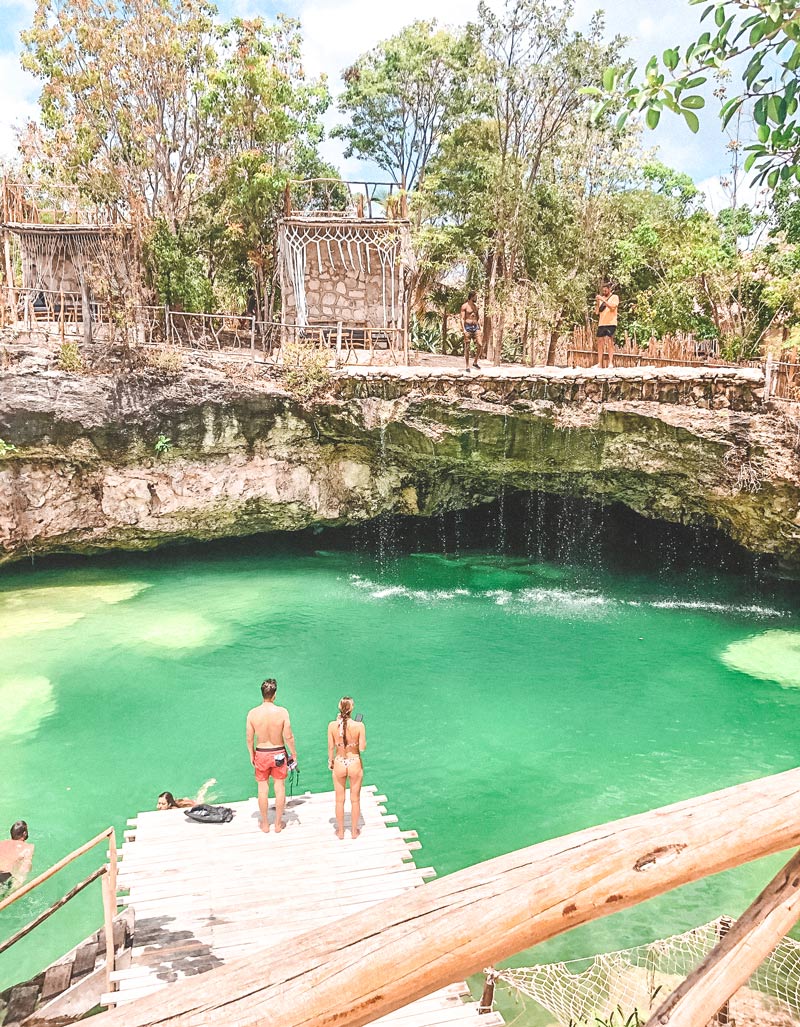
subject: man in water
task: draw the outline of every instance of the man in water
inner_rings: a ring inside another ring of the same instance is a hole
[[[460,307],[460,317],[464,339],[464,351],[466,370],[470,371],[470,345],[474,342],[475,350],[474,367],[479,369],[478,358],[480,354],[480,345],[479,341],[480,325],[479,311],[476,303],[477,293],[473,291],[469,293],[467,301]]]
[[[270,777],[274,782],[275,808],[275,832],[280,833],[283,828],[283,815],[285,803],[285,784],[290,762],[295,766],[297,762],[296,748],[287,710],[275,704],[277,685],[275,679],[267,679],[261,684],[262,704],[250,710],[247,716],[247,748],[258,786],[258,801],[260,816],[259,826],[262,831],[269,832],[268,809]]]
[[[21,885],[24,881],[31,869],[34,850],[34,845],[28,842],[28,827],[25,821],[19,820],[11,826],[9,840],[0,841],[0,889],[8,886],[15,888]]]
[[[616,332],[618,316],[619,296],[613,292],[610,284],[606,283],[602,286],[600,294],[596,296],[596,312],[598,316],[597,342],[598,358],[598,364],[601,368],[605,366],[613,367],[614,337]],[[603,359],[607,357],[607,364]]]

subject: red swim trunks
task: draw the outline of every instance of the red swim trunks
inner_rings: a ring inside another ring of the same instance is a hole
[[[285,748],[267,750],[255,749],[254,758],[255,779],[259,782],[268,781],[270,777],[279,780],[287,779],[288,772],[288,758]]]

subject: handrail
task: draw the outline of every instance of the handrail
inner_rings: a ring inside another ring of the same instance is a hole
[[[679,886],[800,844],[800,768],[540,843],[470,867],[349,916],[346,945],[338,921],[196,976],[176,981],[167,989],[100,1016],[93,1027],[152,1027],[157,1024],[184,1027],[213,1023],[217,1027],[254,1027],[265,1024],[299,1027],[360,1027],[430,993],[567,930],[634,905]]]
[[[114,966],[115,953],[113,923],[116,911],[117,853],[115,829],[111,826],[64,857],[36,877],[13,892],[0,902],[0,913],[4,910],[102,842],[107,840],[109,861],[83,881],[74,887],[63,897],[0,946],[0,954],[48,918],[98,877],[102,878],[106,957],[106,991],[112,988],[111,976]]]

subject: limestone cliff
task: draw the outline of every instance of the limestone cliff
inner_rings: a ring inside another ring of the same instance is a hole
[[[230,375],[197,365],[171,378],[151,371],[89,375],[9,368],[0,376],[0,560],[17,559],[31,553],[146,548],[169,542],[352,523],[387,513],[428,515],[493,499],[504,489],[534,489],[622,503],[647,516],[675,522],[713,524],[746,547],[800,566],[800,420],[788,410],[763,405],[763,379],[760,371],[632,370],[605,372],[547,369],[499,377],[448,373],[337,372],[324,396],[302,403],[270,379]],[[155,452],[159,435],[170,441]]]

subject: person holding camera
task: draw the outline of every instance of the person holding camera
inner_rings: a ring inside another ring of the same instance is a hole
[[[598,364],[599,368],[608,367],[613,367],[614,341],[618,320],[619,296],[613,292],[610,284],[605,282],[596,298],[596,313],[598,317],[597,340]]]
[[[275,807],[275,832],[280,833],[284,827],[283,818],[285,803],[285,782],[289,772],[297,767],[297,756],[295,742],[287,709],[275,704],[277,685],[275,679],[266,679],[261,686],[262,704],[250,710],[247,717],[247,747],[258,788],[258,803],[260,815],[259,827],[265,833],[269,832],[268,810],[270,778],[274,783]]]

